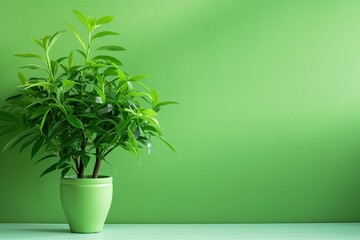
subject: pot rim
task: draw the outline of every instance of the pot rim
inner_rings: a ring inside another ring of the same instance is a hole
[[[62,184],[69,185],[79,185],[79,184],[83,185],[87,185],[106,184],[112,184],[113,178],[110,176],[103,175],[99,175],[98,178],[91,178],[91,175],[87,175],[83,177],[85,178],[77,178],[77,176],[75,175],[72,175],[70,176],[61,177],[60,179],[60,183]]]

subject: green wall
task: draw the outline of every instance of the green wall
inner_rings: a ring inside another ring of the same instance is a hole
[[[114,175],[114,197],[108,223],[162,223],[269,222],[327,222],[360,221],[360,2],[356,0],[321,1],[307,0],[282,1],[238,0],[129,0],[73,1],[9,0],[1,2],[0,15],[1,28],[0,47],[0,100],[17,90],[17,68],[27,61],[13,57],[14,53],[31,52],[37,48],[27,39],[46,35],[67,27],[63,20],[76,21],[71,11],[75,8],[93,16],[114,15],[117,19],[108,27],[123,34],[115,39],[128,50],[120,56],[128,72],[135,73],[147,73],[153,75],[148,84],[159,90],[161,99],[179,101],[180,105],[170,107],[160,113],[160,120],[167,138],[177,147],[178,156],[160,144],[156,144],[154,154],[138,162],[133,156],[119,149],[109,157],[118,175],[106,166],[101,173]],[[39,179],[40,174],[46,165],[33,165],[28,152],[18,156],[16,151],[0,153],[0,222],[65,222],[59,199],[59,174],[55,173]],[[60,40],[67,48],[76,43],[69,32]],[[2,147],[7,136],[0,140]],[[59,54],[65,49],[56,49]]]

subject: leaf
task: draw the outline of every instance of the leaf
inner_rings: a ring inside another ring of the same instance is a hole
[[[56,170],[57,168],[57,163],[56,163],[52,165],[43,172],[40,176],[41,177],[51,172]]]
[[[120,81],[122,81],[126,80],[126,76],[124,72],[120,69],[117,69],[116,71],[119,77]]]
[[[19,125],[17,124],[14,124],[10,125],[2,126],[0,129],[0,136],[2,136],[10,133],[15,132],[18,130],[19,130]]]
[[[60,169],[64,167],[64,166],[68,166],[68,164],[66,162],[70,159],[68,158],[64,157],[60,159],[57,164],[57,169]]]
[[[136,141],[135,137],[133,133],[129,128],[128,130],[128,134],[131,145],[134,149],[135,150],[134,153],[139,160],[140,156],[138,145]]]
[[[73,12],[76,16],[84,25],[86,27],[89,29],[89,24],[87,19],[80,11],[76,10],[73,11]]]
[[[40,130],[43,134],[42,129],[46,120],[47,115],[50,110],[52,107],[52,105],[50,105],[43,116],[40,126]]]
[[[158,104],[158,95],[156,91],[157,90],[151,89],[150,94],[152,98],[152,105],[155,106]]]
[[[5,99],[5,101],[9,101],[20,97],[24,96],[24,94],[16,94],[18,95],[14,95],[9,97]]]
[[[91,17],[88,18],[89,26],[89,32],[95,31],[93,30],[97,27],[96,23],[96,19]]]
[[[22,146],[19,151],[20,154],[26,147],[30,146],[33,142],[39,138],[39,136],[37,135],[32,138],[26,141]]]
[[[86,54],[82,51],[78,49],[75,50],[78,52],[86,59]]]
[[[68,167],[64,168],[61,172],[61,177],[64,178],[67,173],[71,168],[72,167]]]
[[[73,86],[77,84],[77,83],[71,80],[63,80],[62,83],[63,91],[66,92],[70,90]]]
[[[48,137],[48,139],[52,139],[58,132],[62,124],[62,121],[58,121],[50,130],[48,133],[47,139]]]
[[[33,132],[27,133],[29,132],[25,132],[25,135],[24,132],[22,132],[20,133],[15,136],[9,141],[7,143],[3,148],[2,151],[4,151],[8,149],[9,148],[11,149],[12,148],[19,142],[23,139],[32,134],[33,134]]]
[[[69,114],[67,114],[66,117],[67,121],[72,125],[77,128],[83,129],[84,127],[84,126],[80,119],[79,120],[76,116]]]
[[[96,76],[96,80],[97,79],[99,84],[102,90],[103,88],[104,90],[104,81],[105,81],[103,77],[99,74],[97,74]]]
[[[56,157],[58,156],[54,154],[50,154],[50,155],[45,156],[40,159],[33,164],[35,165],[40,162],[47,159],[55,157]]]
[[[30,58],[34,58],[43,59],[43,57],[39,56],[41,55],[30,53],[26,53],[24,54],[15,54],[15,56],[19,57]]]
[[[69,57],[63,57],[59,58],[55,61],[58,63],[60,63],[64,60],[68,58]]]
[[[72,31],[75,36],[85,51],[86,51],[86,46],[84,42],[80,36],[77,30],[69,23],[67,23],[67,24]]]
[[[130,81],[138,81],[144,78],[150,77],[150,75],[144,74],[140,75],[134,76],[127,80]]]
[[[32,38],[31,41],[37,44],[44,49],[45,49],[42,43],[38,40],[34,38]]]
[[[133,97],[144,97],[142,98],[146,97],[150,99],[151,101],[152,99],[152,97],[150,96],[151,95],[145,92],[141,92],[131,91],[132,92],[128,92],[126,95],[126,96]]]
[[[99,55],[95,57],[94,56],[93,60],[102,60],[107,61],[111,63],[113,63],[117,65],[122,65],[122,64],[119,60],[114,57],[105,55]]]
[[[157,135],[154,135],[157,137],[161,140],[175,153],[176,153],[176,151],[174,147],[166,140],[161,136]]]
[[[61,30],[63,31],[59,31],[54,34],[51,38],[49,42],[48,49],[49,51],[50,49],[61,35],[61,34],[65,32],[65,30]]]
[[[37,69],[41,69],[47,72],[47,71],[48,70],[43,67],[38,65],[32,64],[28,64],[20,67],[21,68],[31,69],[33,70]]]
[[[172,101],[163,101],[165,102],[161,102],[155,105],[154,109],[157,113],[159,111],[161,106],[163,106],[173,104],[179,104],[179,103]]]
[[[126,49],[120,46],[110,45],[107,46],[103,46],[96,49],[97,50],[113,51],[123,51]]]
[[[86,168],[87,166],[90,161],[90,156],[86,155],[82,155],[82,157],[80,159],[83,163]]]
[[[16,117],[17,116],[9,112],[0,110],[0,121],[8,122],[12,122],[21,123],[21,121]]]
[[[45,50],[47,51],[48,49],[51,38],[51,36],[47,35],[49,36],[44,36],[46,37],[42,38],[43,45]]]
[[[98,26],[101,25],[106,24],[112,21],[114,17],[112,16],[105,16],[101,18],[96,21],[96,25]]]
[[[96,34],[92,37],[92,40],[94,40],[94,39],[106,36],[113,35],[119,35],[119,33],[110,31],[104,31],[100,32]]]
[[[106,97],[104,93],[98,86],[94,86],[95,91],[97,92],[100,97],[102,101],[102,103],[105,103],[106,99]]]
[[[23,75],[20,71],[18,74],[20,80],[22,84],[26,84],[27,82],[27,80],[25,76],[24,77],[24,73]]]
[[[70,69],[73,64],[73,51],[71,51],[68,57],[68,68]]]
[[[48,108],[47,104],[43,104],[46,106],[38,107],[33,111],[31,111],[31,116],[30,114],[29,120],[36,118],[44,114],[48,109]]]
[[[56,75],[59,64],[55,61],[53,60],[51,60],[51,70],[53,75],[55,76]]]
[[[27,89],[38,86],[41,86],[47,89],[50,85],[50,83],[46,82],[38,82],[34,84],[28,84],[24,85],[27,86],[23,89]]]
[[[32,148],[31,155],[31,159],[33,159],[33,158],[39,151],[43,144],[43,140],[44,140],[41,136],[35,143]]]

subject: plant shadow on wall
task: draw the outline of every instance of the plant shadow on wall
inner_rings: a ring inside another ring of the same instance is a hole
[[[92,156],[95,160],[92,177],[97,178],[102,160],[108,163],[107,155],[117,147],[121,147],[140,157],[139,148],[146,147],[149,154],[151,150],[151,139],[155,137],[161,140],[174,151],[174,149],[163,137],[157,117],[158,112],[162,106],[176,103],[172,101],[159,102],[157,92],[153,89],[148,88],[142,81],[148,75],[139,75],[133,76],[123,71],[121,62],[115,56],[103,54],[108,51],[115,52],[124,51],[123,47],[115,45],[107,45],[93,49],[93,42],[108,36],[117,36],[118,32],[97,30],[114,19],[111,15],[97,19],[84,16],[81,12],[74,10],[75,14],[88,31],[86,38],[82,37],[73,25],[66,23],[79,43],[81,48],[72,50],[69,55],[56,59],[51,59],[50,50],[65,31],[60,31],[51,36],[45,36],[39,40],[31,39],[43,50],[43,55],[31,53],[21,54],[15,56],[40,60],[43,64],[28,64],[20,68],[30,69],[38,71],[37,75],[27,78],[19,71],[19,78],[22,82],[21,89],[17,94],[8,98],[0,114],[0,120],[5,124],[0,127],[0,134],[6,134],[17,131],[22,127],[21,131],[4,146],[3,150],[10,149],[20,144],[20,153],[26,148],[32,146],[31,153],[31,159],[42,149],[50,154],[41,158],[37,162],[59,159],[40,174],[42,176],[55,170],[61,170],[62,177],[71,169],[75,171],[78,178],[84,178],[84,169],[90,164]],[[74,64],[76,56],[82,58],[83,64],[78,65]]]
[[[0,120],[3,124],[0,128],[0,135],[13,133],[13,136],[2,149],[7,150],[19,145],[19,153],[31,146],[31,158],[35,157],[41,150],[47,153],[36,162],[50,162],[49,166],[43,171],[42,176],[56,170],[61,170],[60,189],[61,202],[72,232],[88,233],[101,232],[112,201],[112,177],[99,175],[99,170],[103,161],[109,163],[106,157],[115,149],[119,147],[131,152],[140,159],[140,148],[146,148],[150,155],[152,138],[157,138],[163,141],[171,150],[176,151],[164,138],[157,117],[159,111],[163,106],[177,103],[172,101],[159,102],[157,91],[148,87],[141,81],[148,75],[131,75],[123,71],[122,64],[119,59],[106,53],[124,51],[123,47],[116,45],[109,45],[93,48],[93,42],[99,41],[105,37],[117,36],[118,32],[97,30],[113,20],[113,16],[106,16],[98,19],[84,16],[81,12],[74,10],[75,15],[85,27],[88,33],[84,39],[75,27],[68,22],[68,26],[80,45],[80,49],[75,48],[66,56],[55,59],[51,59],[51,49],[65,31],[60,31],[51,36],[46,36],[40,39],[31,40],[42,49],[43,55],[33,53],[15,54],[19,57],[34,59],[42,64],[28,64],[20,68],[36,71],[36,75],[29,77],[20,72],[19,77],[22,83],[20,91],[16,95],[8,97],[0,113]],[[86,168],[91,166],[93,161],[93,171],[89,177],[84,174]],[[75,172],[76,176],[65,176],[71,169]]]

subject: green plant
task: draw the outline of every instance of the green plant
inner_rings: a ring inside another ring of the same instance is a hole
[[[41,47],[43,55],[31,53],[23,54],[17,54],[15,56],[40,60],[43,65],[29,64],[20,68],[35,70],[38,75],[26,79],[23,73],[19,73],[19,77],[22,82],[21,89],[17,94],[8,98],[0,114],[0,120],[6,124],[0,128],[3,134],[19,130],[19,125],[23,127],[20,132],[16,135],[4,146],[3,150],[10,149],[19,144],[19,152],[31,146],[31,159],[41,150],[48,152],[36,162],[55,160],[40,176],[56,170],[61,170],[62,177],[72,168],[76,173],[78,178],[84,178],[84,170],[89,164],[92,158],[95,158],[92,178],[97,178],[102,161],[107,161],[106,156],[117,147],[121,147],[140,157],[139,148],[145,147],[150,154],[152,137],[157,137],[173,150],[172,146],[164,139],[157,118],[157,113],[162,106],[176,103],[171,101],[159,102],[157,93],[154,89],[150,89],[141,81],[148,75],[139,75],[133,76],[123,71],[121,62],[115,56],[104,54],[109,51],[114,53],[125,50],[121,46],[109,45],[93,48],[93,43],[101,38],[119,34],[111,31],[98,31],[99,28],[113,20],[113,16],[107,16],[97,19],[85,16],[80,12],[75,10],[74,14],[86,28],[88,33],[85,40],[73,25],[66,23],[79,43],[81,48],[72,50],[68,55],[55,60],[51,58],[50,51],[58,39],[66,31],[60,31],[51,36],[45,36],[39,40],[31,39],[34,43]]]

